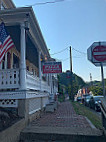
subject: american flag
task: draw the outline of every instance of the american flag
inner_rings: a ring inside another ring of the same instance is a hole
[[[0,25],[0,63],[1,63],[3,58],[7,51],[13,47],[14,47],[14,44],[10,36],[7,32],[5,28],[5,24],[2,22]]]

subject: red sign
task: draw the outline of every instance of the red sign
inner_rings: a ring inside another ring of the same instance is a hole
[[[62,71],[62,66],[61,62],[47,62],[43,63],[43,74],[54,73],[61,73]]]
[[[106,60],[106,46],[100,45],[101,46],[97,46],[93,49],[92,54],[95,60],[99,61],[100,62],[105,62]]]

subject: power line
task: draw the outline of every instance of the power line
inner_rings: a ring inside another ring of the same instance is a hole
[[[68,49],[69,51],[68,47],[64,49],[59,51],[52,54],[49,55],[55,55],[63,52]],[[86,55],[87,53],[74,49],[76,48],[71,48],[74,50],[81,54],[82,54]],[[77,58],[82,58],[82,55],[81,57],[75,56],[72,57]]]
[[[68,49],[68,47],[64,49],[55,53],[49,55],[55,55],[63,52]]]
[[[68,58],[63,59],[59,59],[63,62],[67,60],[71,58],[69,56]],[[73,58],[82,58],[84,57],[73,56]]]
[[[49,1],[45,2],[37,3],[30,5],[25,5],[27,6],[31,6],[42,5],[55,3],[60,2],[66,1],[64,0],[56,0],[54,1]]]
[[[87,55],[87,53],[77,50],[74,48],[71,49],[74,50],[79,53],[82,54]]]

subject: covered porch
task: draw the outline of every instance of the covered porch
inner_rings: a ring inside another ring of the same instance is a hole
[[[43,76],[41,67],[41,59],[43,60],[42,61],[49,60],[50,56],[44,40],[35,17],[35,16],[31,7],[27,8],[21,8],[9,9],[0,11],[0,14],[2,19],[6,26],[6,28],[10,35],[13,40],[15,46],[14,48],[9,50],[6,54],[1,64],[0,65],[0,89],[1,91],[9,89],[12,90],[34,90],[50,92],[50,86],[51,84],[49,82],[51,78],[50,75],[46,76]]]
[[[7,108],[5,107],[16,108],[18,111],[18,115],[27,119],[30,119],[33,114],[43,109],[48,102],[49,104],[49,95],[57,91],[57,84],[55,87],[55,83],[53,83],[51,74],[43,76],[42,71],[41,60],[42,58],[42,62],[49,61],[51,58],[48,51],[46,44],[44,40],[38,24],[36,19],[32,8],[30,7],[26,7],[28,8],[21,8],[7,9],[0,11],[0,16],[5,24],[7,30],[13,40],[15,47],[11,49],[6,53],[4,58],[0,66],[0,107],[2,107]]]

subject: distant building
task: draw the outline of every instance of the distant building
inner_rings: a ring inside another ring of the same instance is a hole
[[[89,87],[86,87],[82,88],[82,94],[88,94],[90,92]]]

